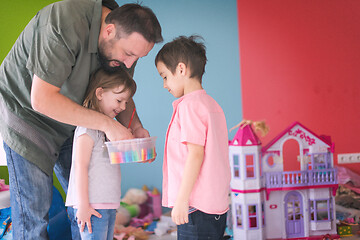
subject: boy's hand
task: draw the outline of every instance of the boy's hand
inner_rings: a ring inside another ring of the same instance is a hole
[[[188,223],[188,219],[189,205],[187,201],[177,202],[179,201],[177,201],[174,206],[171,213],[172,221],[178,225]]]
[[[77,221],[77,223],[81,225],[80,230],[80,232],[83,232],[85,227],[86,224],[90,233],[92,233],[92,229],[91,222],[90,220],[92,215],[96,216],[96,217],[100,218],[102,217],[100,213],[98,213],[95,209],[90,206],[85,206],[87,207],[79,207],[79,208],[76,215]]]

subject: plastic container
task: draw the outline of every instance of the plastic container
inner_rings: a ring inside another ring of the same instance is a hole
[[[111,164],[128,163],[137,162],[141,162],[155,158],[156,154],[155,148],[157,136],[153,137],[145,138],[138,138],[127,140],[109,142],[105,142],[108,151]]]

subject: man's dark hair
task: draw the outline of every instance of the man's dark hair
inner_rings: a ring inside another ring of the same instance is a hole
[[[203,38],[197,35],[193,35],[189,37],[183,36],[176,37],[172,42],[166,43],[158,53],[155,59],[155,65],[157,66],[158,62],[163,62],[168,69],[174,74],[176,70],[177,65],[181,62],[185,64],[189,68],[191,73],[189,77],[195,77],[201,80],[203,75],[205,71],[205,66],[207,61],[206,52],[206,48],[204,43],[200,42],[199,39],[203,40]]]
[[[113,10],[119,7],[119,5],[113,0],[102,0],[102,6],[109,8],[111,10]]]
[[[162,42],[163,38],[161,34],[161,27],[156,16],[150,8],[133,3],[134,4],[126,4],[120,7],[113,10],[109,13],[105,19],[105,23],[110,24],[115,24],[117,32],[117,38],[122,38],[121,34],[126,33],[124,34],[129,35],[134,32],[140,33],[148,42],[157,43]]]

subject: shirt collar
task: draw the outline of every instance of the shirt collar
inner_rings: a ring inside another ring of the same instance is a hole
[[[203,89],[199,89],[201,90],[197,90],[190,93],[186,94],[183,96],[179,98],[172,102],[174,103],[172,103],[174,110],[178,105],[178,104],[184,100],[186,98],[188,98],[195,95],[206,94],[206,91]]]
[[[97,53],[98,49],[98,41],[101,23],[102,5],[102,1],[100,0],[96,0],[95,3],[93,11],[93,15],[90,30],[89,39],[88,52],[91,53]]]

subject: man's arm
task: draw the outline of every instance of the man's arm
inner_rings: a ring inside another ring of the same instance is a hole
[[[83,107],[60,93],[60,88],[57,87],[46,82],[34,74],[31,92],[31,102],[33,109],[47,116],[60,122],[76,126],[80,126],[93,129],[99,130],[104,132],[110,141],[115,141],[125,139],[133,138],[133,137],[130,131],[115,120],[99,112]]]
[[[203,162],[204,156],[204,146],[199,145],[195,144],[187,143],[188,153],[181,182],[180,188],[171,214],[173,222],[179,225],[186,223],[188,223],[189,199],[195,183],[197,179]]]

